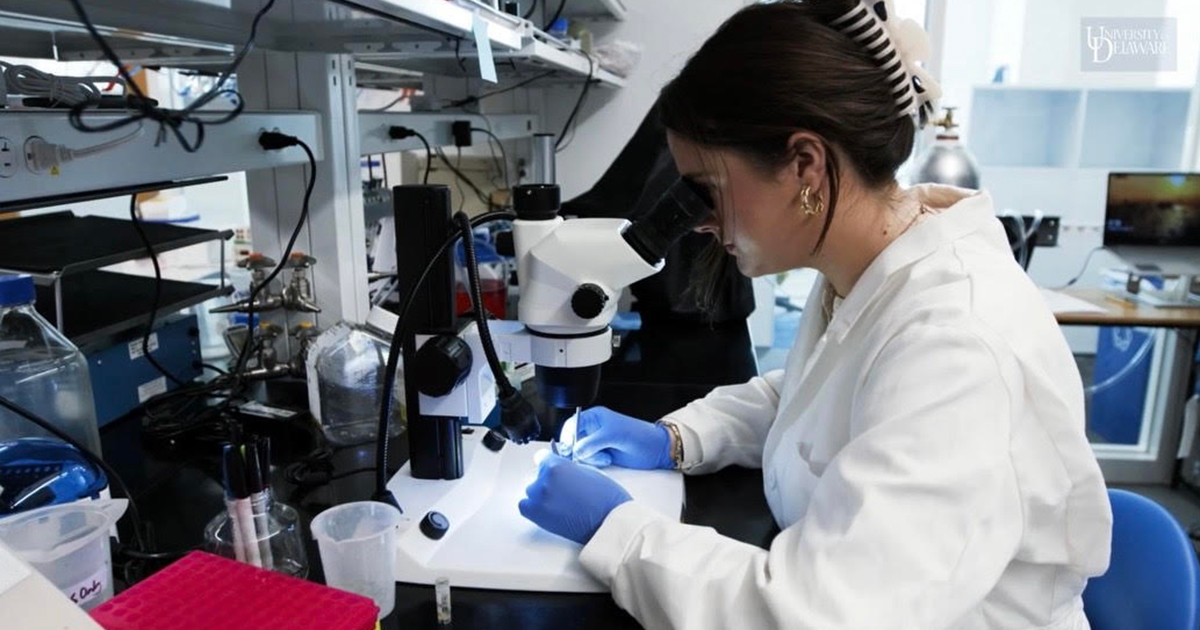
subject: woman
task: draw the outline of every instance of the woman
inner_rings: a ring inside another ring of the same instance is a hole
[[[661,96],[661,113],[680,173],[706,188],[716,202],[715,216],[700,228],[735,255],[740,271],[752,277],[807,266],[821,271],[785,369],[713,393],[651,424],[598,408],[581,413],[577,459],[597,467],[676,468],[698,475],[730,465],[762,466],[767,502],[782,531],[766,551],[662,517],[594,468],[548,456],[520,508],[527,519],[582,544],[582,565],[611,588],[616,601],[648,628],[1028,629],[1079,630],[1088,628],[1080,597],[1088,578],[1103,573],[1108,563],[1111,515],[1100,471],[1085,437],[1082,386],[1071,353],[1035,286],[1014,261],[988,194],[930,184],[903,191],[894,180],[938,89],[915,64],[924,35],[911,23],[897,25],[889,4],[813,0],[750,6],[730,19],[696,54]]]

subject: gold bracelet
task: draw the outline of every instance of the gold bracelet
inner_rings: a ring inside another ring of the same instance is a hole
[[[684,458],[684,446],[680,431],[677,425],[672,422],[661,421],[658,423],[668,431],[670,442],[671,457],[674,469],[679,470],[683,470]]]

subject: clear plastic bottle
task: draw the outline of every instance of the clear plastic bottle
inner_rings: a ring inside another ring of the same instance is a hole
[[[376,440],[383,379],[393,330],[397,316],[382,307],[374,307],[365,325],[341,322],[322,333],[310,346],[307,362],[307,373],[310,411],[319,422],[327,439],[337,445],[350,445]],[[404,430],[405,394],[402,368],[397,373],[389,435],[394,437]]]
[[[44,319],[34,308],[36,294],[31,276],[0,274],[0,395],[33,412],[56,426],[96,454],[100,454],[100,442],[93,395],[86,358],[70,341]],[[23,437],[53,437],[41,428],[6,409],[0,408],[0,442]]]

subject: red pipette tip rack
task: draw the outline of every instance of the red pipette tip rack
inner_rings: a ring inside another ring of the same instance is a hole
[[[376,627],[378,608],[371,599],[202,552],[193,552],[90,612],[92,618],[106,630],[372,630]]]

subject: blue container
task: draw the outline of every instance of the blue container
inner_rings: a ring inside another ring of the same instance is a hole
[[[1128,327],[1101,327],[1099,331],[1095,370],[1092,387],[1094,391],[1089,400],[1089,431],[1109,444],[1136,445],[1141,432],[1143,412],[1148,386],[1154,347],[1153,332]]]

